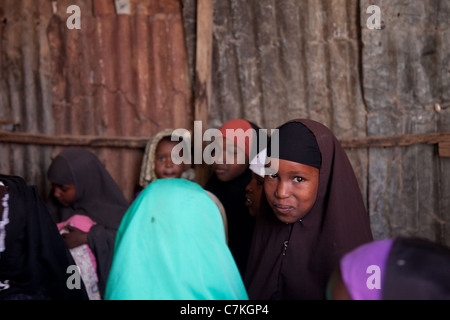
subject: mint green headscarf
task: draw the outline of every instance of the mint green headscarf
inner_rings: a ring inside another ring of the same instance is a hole
[[[119,228],[116,239],[113,261],[107,284],[105,299],[114,300],[130,299],[161,300],[217,300],[248,299],[242,280],[234,260],[226,244],[223,221],[217,207],[201,186],[193,182],[181,179],[159,179],[148,185],[135,200],[126,213]]]

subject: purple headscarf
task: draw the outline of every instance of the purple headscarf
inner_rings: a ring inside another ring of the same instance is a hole
[[[361,246],[347,254],[342,258],[340,263],[342,279],[350,295],[353,300],[381,300],[382,296],[382,288],[387,259],[393,243],[393,239],[387,239],[369,243]]]

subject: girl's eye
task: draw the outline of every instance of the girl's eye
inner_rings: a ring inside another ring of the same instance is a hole
[[[257,178],[256,182],[258,186],[260,186],[264,184],[264,183],[263,179],[262,181],[258,179]]]
[[[166,158],[164,157],[158,157],[158,161],[163,162],[167,161],[166,160]]]
[[[300,177],[295,177],[294,180],[296,182],[300,182],[304,181],[304,178]]]
[[[279,176],[276,174],[272,174],[267,176],[271,179],[275,179]]]

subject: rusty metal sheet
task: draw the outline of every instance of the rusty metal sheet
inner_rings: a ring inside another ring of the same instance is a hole
[[[15,1],[5,0],[0,3],[2,21],[7,19],[1,26],[1,43],[2,71],[0,116],[14,123],[14,130],[30,133],[41,133],[57,135],[75,135],[148,137],[165,128],[170,127],[190,128],[193,123],[192,89],[189,74],[181,8],[179,1],[130,1],[132,9],[130,15],[116,14],[113,1],[29,1],[25,0]],[[53,156],[60,151],[60,147],[25,146],[0,144],[1,151],[0,169],[3,173],[22,175],[30,184],[36,184],[44,195],[50,190],[44,174]],[[144,150],[100,148],[93,149],[122,189],[129,200],[133,198]],[[81,12],[81,29],[68,29],[66,23],[71,14],[65,11],[69,5],[77,5]]]

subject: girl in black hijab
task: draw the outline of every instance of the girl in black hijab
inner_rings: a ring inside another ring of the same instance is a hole
[[[365,208],[359,186],[350,163],[344,151],[331,131],[321,124],[311,120],[293,120],[279,127],[279,148],[269,143],[268,148],[268,160],[278,162],[278,170],[274,172],[266,172],[262,208],[257,218],[245,279],[250,299],[325,299],[327,281],[342,255],[360,245],[372,240],[369,218]]]
[[[121,190],[96,156],[92,153],[80,148],[72,147],[64,150],[53,160],[48,170],[48,178],[54,188],[49,198],[48,207],[51,214],[56,223],[62,222],[75,215],[82,215],[87,216],[95,223],[87,233],[73,227],[67,226],[69,232],[63,235],[65,241],[70,249],[87,243],[95,256],[97,264],[98,285],[100,293],[103,296],[108,275],[111,266],[116,233],[122,218],[128,207],[128,203]]]
[[[12,176],[0,175],[0,300],[47,300],[54,299],[59,300],[88,299],[84,284],[80,279],[80,288],[69,289],[67,283],[73,272],[68,272],[68,267],[76,264],[61,238],[55,224],[51,218],[44,203],[39,196],[35,187],[27,186],[23,178]]]

